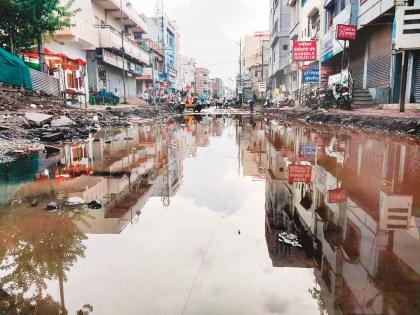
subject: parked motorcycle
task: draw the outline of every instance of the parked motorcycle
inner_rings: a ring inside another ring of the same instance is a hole
[[[344,109],[349,110],[351,109],[353,101],[350,95],[349,89],[348,87],[341,84],[336,84],[335,87],[335,92],[334,94],[336,98],[336,108]]]
[[[314,91],[310,91],[310,92],[305,94],[305,100],[304,105],[307,107],[315,110],[318,109],[318,105],[319,105],[318,99],[316,94]]]
[[[326,86],[322,86],[319,90],[318,96],[319,100],[318,102],[320,107],[326,109],[328,109],[333,108],[336,102],[336,98],[334,97],[334,93],[332,89],[330,87]]]

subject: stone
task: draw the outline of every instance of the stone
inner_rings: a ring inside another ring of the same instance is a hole
[[[87,205],[89,209],[100,209],[104,206],[102,204],[95,200],[93,201],[92,201],[89,203]]]
[[[49,203],[48,204],[46,209],[50,211],[52,210],[56,210],[60,207],[59,206],[57,202],[53,202],[53,201]]]
[[[54,118],[52,117],[54,116],[41,113],[33,112],[29,112],[25,113],[25,118],[28,122],[30,125],[41,126],[49,122]]]
[[[53,119],[51,122],[51,126],[53,127],[57,127],[70,126],[75,125],[75,122],[66,116],[59,116],[61,117],[57,119]]]

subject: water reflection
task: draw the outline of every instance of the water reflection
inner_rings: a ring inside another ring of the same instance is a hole
[[[128,282],[124,285],[135,292],[143,292],[145,301],[156,299],[163,292],[170,294],[164,305],[144,302],[141,308],[145,313],[167,311],[190,314],[222,312],[225,308],[228,313],[375,314],[414,314],[420,312],[420,266],[419,201],[420,151],[418,146],[355,134],[350,135],[300,127],[250,116],[185,116],[163,124],[134,126],[126,129],[105,130],[92,136],[88,141],[64,146],[60,154],[49,156],[38,155],[0,168],[0,262],[0,311],[13,314],[25,309],[26,313],[55,314],[69,312],[111,314],[123,307],[112,299],[118,293],[113,291],[106,302],[89,292],[107,290],[94,281],[76,287],[87,293],[75,302],[77,291],[70,280],[80,278],[80,262],[94,277],[105,278],[107,270],[101,264],[113,260],[112,241],[124,238],[132,250],[120,252],[124,267],[141,260],[142,269],[127,268],[127,278],[121,269],[108,281],[119,287],[122,276]],[[292,181],[290,175],[291,164],[310,167],[310,180]],[[68,206],[66,200],[77,197],[86,203],[97,202],[99,210],[84,205]],[[208,276],[202,277],[182,271],[170,272],[171,265],[193,272],[195,264]],[[156,270],[166,275],[164,287],[148,279]],[[139,305],[136,300],[127,298],[125,313],[133,314]],[[45,210],[51,200],[61,207],[52,213]],[[171,252],[172,265],[157,257],[167,257]],[[248,257],[253,257],[260,262],[254,266]],[[212,252],[207,253],[212,242],[217,243]],[[297,237],[297,243],[288,242],[288,237]],[[227,268],[231,264],[235,264],[236,270]],[[126,298],[128,291],[119,292]],[[243,292],[241,297],[232,292]],[[217,308],[211,303],[217,299]]]
[[[420,178],[420,150],[418,146],[381,139],[372,139],[364,135],[350,135],[330,133],[289,126],[272,122],[267,125],[267,143],[268,161],[266,189],[266,216],[268,231],[267,241],[269,249],[278,230],[296,230],[304,243],[308,256],[314,258],[317,287],[310,291],[318,301],[321,310],[329,314],[415,314],[420,312],[420,243],[419,239],[420,191],[418,185]],[[289,183],[287,170],[292,165],[312,165],[312,183]]]

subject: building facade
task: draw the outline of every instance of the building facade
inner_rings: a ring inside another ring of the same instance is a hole
[[[199,96],[205,97],[209,97],[210,95],[211,82],[209,77],[210,73],[211,72],[207,69],[202,67],[196,67],[195,72],[195,93]]]
[[[195,78],[195,70],[196,60],[193,58],[185,56],[180,56],[180,59],[178,75],[178,83],[180,90],[187,91],[192,90],[194,86]]]
[[[280,90],[282,91],[286,89],[285,87],[286,81],[284,69],[289,64],[289,40],[290,18],[291,13],[288,4],[288,0],[270,0],[270,15],[269,19],[270,23],[270,42],[269,65],[269,73],[268,73],[270,84],[272,91]]]
[[[97,0],[89,1],[76,0],[73,6],[81,9],[73,19],[73,24],[70,28],[58,31],[55,37],[65,45],[59,45],[54,42],[46,44],[49,49],[77,57],[87,61],[87,71],[84,75],[84,79],[86,92],[94,92],[104,89],[108,91],[117,91],[121,96],[132,97],[137,97],[136,75],[142,75],[143,67],[149,64],[149,55],[146,49],[138,45],[135,41],[135,34],[142,34],[146,32],[147,26],[145,22],[131,6],[129,2],[123,2],[123,7],[116,1],[110,1],[106,2]],[[124,55],[123,59],[122,39],[123,37]],[[124,87],[123,74],[125,78],[125,90]],[[68,81],[70,78],[67,73]]]

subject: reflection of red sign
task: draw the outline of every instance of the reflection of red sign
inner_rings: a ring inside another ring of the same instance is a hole
[[[312,61],[316,61],[317,59],[317,42],[315,41],[293,41],[292,61],[295,62]]]
[[[354,40],[356,39],[357,27],[353,25],[349,25],[339,24],[337,25],[336,38],[336,39],[341,40]]]
[[[328,202],[331,203],[340,203],[346,201],[347,197],[347,193],[345,189],[343,188],[337,188],[339,189],[329,190],[328,193]]]
[[[288,182],[291,183],[299,182],[310,183],[312,182],[312,166],[308,165],[289,165],[288,170]]]
[[[255,181],[265,181],[266,179],[266,175],[254,175],[256,176],[252,176],[252,180]]]

